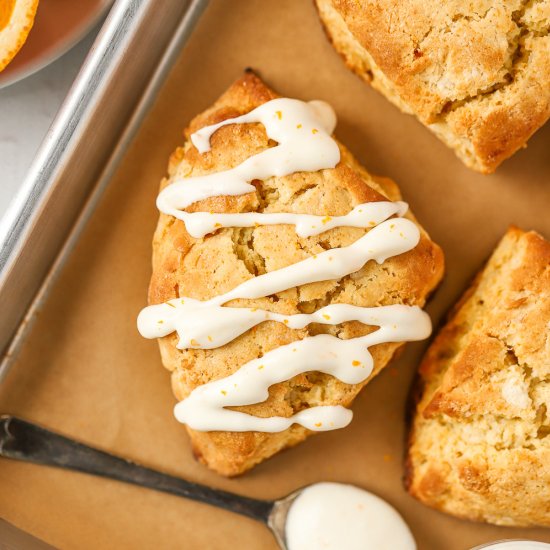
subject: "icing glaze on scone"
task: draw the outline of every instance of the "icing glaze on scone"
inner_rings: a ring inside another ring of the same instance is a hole
[[[367,379],[373,370],[373,360],[368,348],[376,344],[418,340],[428,337],[431,330],[430,318],[417,306],[397,305],[366,308],[345,304],[330,305],[313,313],[286,316],[255,308],[240,308],[223,306],[232,300],[258,298],[310,283],[341,278],[359,270],[372,259],[379,263],[413,249],[419,243],[420,231],[412,221],[401,218],[408,208],[404,203],[385,201],[360,204],[347,215],[336,217],[289,213],[267,213],[211,214],[207,212],[187,213],[182,210],[195,202],[219,195],[235,196],[254,192],[253,180],[333,168],[340,162],[340,149],[331,136],[336,118],[330,106],[321,101],[308,102],[283,98],[272,100],[244,115],[203,128],[190,137],[201,154],[210,150],[210,137],[220,128],[230,124],[263,123],[268,137],[279,144],[249,158],[235,168],[207,175],[181,179],[164,188],[157,199],[157,206],[163,212],[182,220],[191,236],[201,237],[222,227],[249,227],[257,225],[294,224],[299,235],[314,235],[335,227],[349,226],[370,229],[366,234],[348,246],[326,250],[294,264],[247,280],[226,293],[205,301],[183,297],[143,309],[138,319],[138,329],[147,338],[161,337],[176,331],[180,337],[178,348],[210,349],[224,345],[265,320],[280,322],[291,328],[302,328],[310,323],[337,324],[353,320],[380,328],[370,334],[345,340],[329,334],[315,335],[274,349],[243,365],[231,375],[199,386],[175,407],[175,415],[179,421],[198,431],[248,431],[279,432],[296,423],[316,432],[344,427],[351,421],[352,412],[341,406],[313,406],[288,417],[260,417],[225,408],[259,403],[267,399],[269,386],[309,371],[323,372],[349,384],[357,384]]]

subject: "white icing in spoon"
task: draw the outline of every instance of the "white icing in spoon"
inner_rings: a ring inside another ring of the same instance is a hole
[[[285,526],[287,550],[416,550],[416,545],[410,529],[396,510],[382,499],[368,492],[353,486],[337,483],[323,482],[306,487],[290,506]]]
[[[220,227],[246,227],[258,224],[293,224],[301,236],[314,235],[339,226],[373,227],[370,231],[349,246],[328,250],[286,267],[249,279],[228,292],[203,302],[184,297],[146,308],[138,316],[138,327],[142,335],[149,338],[163,337],[177,330],[180,349],[191,348],[210,349],[227,344],[264,320],[285,323],[291,328],[302,328],[311,323],[336,324],[354,320],[380,328],[366,336],[345,340],[326,334],[311,337],[271,350],[262,357],[246,363],[230,376],[199,386],[175,407],[176,418],[196,430],[256,431],[279,432],[297,422],[311,430],[321,431],[343,427],[351,421],[352,412],[341,406],[316,406],[299,412],[291,417],[258,417],[225,408],[254,404],[267,400],[270,386],[311,370],[330,374],[347,384],[357,384],[367,379],[373,368],[373,360],[368,348],[376,344],[423,339],[429,335],[431,328],[429,317],[419,308],[400,305],[366,308],[345,304],[330,305],[312,314],[283,315],[264,310],[223,306],[233,299],[255,299],[313,282],[339,279],[359,270],[371,259],[381,263],[388,258],[409,251],[417,245],[420,235],[417,225],[405,218],[387,219],[394,215],[402,216],[408,207],[405,203],[384,201],[359,205],[345,216],[318,216],[290,213],[192,214],[181,211],[193,202],[217,195],[237,195],[254,191],[251,180],[287,175],[296,171],[314,171],[334,167],[340,159],[338,145],[330,136],[335,124],[335,116],[330,107],[322,102],[307,103],[290,99],[275,99],[244,115],[204,128],[190,137],[201,153],[209,151],[211,135],[222,126],[238,123],[262,122],[269,138],[277,141],[278,145],[252,157],[231,170],[177,181],[164,189],[156,200],[159,209],[184,221],[189,232],[199,238]]]

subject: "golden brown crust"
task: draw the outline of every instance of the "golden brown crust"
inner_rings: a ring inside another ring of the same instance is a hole
[[[225,292],[256,275],[292,264],[327,247],[346,246],[365,233],[363,229],[337,228],[315,237],[299,238],[291,226],[222,229],[201,239],[194,239],[186,231],[183,222],[162,214],[154,238],[153,271],[149,296],[150,303],[159,303],[179,296],[206,299]],[[441,251],[423,231],[420,243],[414,250],[385,262],[382,267],[372,261],[360,271],[338,281],[327,281],[309,284],[257,300],[238,300],[231,305],[250,305],[288,314],[313,311],[329,303],[352,303],[365,306],[395,303],[423,304],[442,276],[443,262]],[[265,211],[340,215],[348,212],[357,203],[400,198],[396,184],[384,178],[372,178],[343,147],[342,162],[334,169],[255,181],[257,192],[235,197],[214,197],[189,208],[218,212]],[[265,322],[225,346],[212,350],[177,350],[175,334],[159,340],[163,363],[172,373],[173,388],[178,399],[182,399],[197,386],[232,373],[240,366],[270,350],[308,335],[326,331],[349,338],[372,330],[355,321],[335,327],[314,324],[303,330],[292,330],[279,323]],[[189,430],[195,454],[211,468],[226,476],[239,474],[279,451],[303,440],[310,432],[297,425],[279,434],[256,433],[198,432]],[[188,142],[171,156],[166,185],[175,178],[218,171],[235,166],[251,155],[271,146],[261,124],[227,125],[213,135],[211,153],[201,154]],[[363,385],[349,386],[327,375],[311,372],[270,388],[270,397],[265,403],[241,408],[259,416],[276,415],[289,416],[302,408],[315,404],[350,404]],[[208,110],[193,120],[186,135],[206,125],[247,112],[275,96],[254,73],[246,73]],[[381,370],[400,346],[389,344],[373,348],[375,363],[373,376]]]
[[[424,503],[460,517],[503,525],[550,525],[550,244],[537,234],[510,228],[493,254],[487,265],[463,298],[449,321],[427,351],[419,371],[421,392],[410,436],[406,475],[409,492]]]
[[[483,0],[474,4],[457,1],[438,2],[419,0],[316,0],[320,15],[331,41],[344,58],[348,66],[385,95],[403,111],[414,114],[456,152],[466,165],[484,173],[493,172],[500,163],[526,144],[528,138],[550,118],[550,0],[521,1]]]

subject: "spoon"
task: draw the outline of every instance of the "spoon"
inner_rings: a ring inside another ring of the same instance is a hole
[[[281,549],[287,550],[285,530],[286,519],[290,506],[303,489],[298,490],[283,498],[275,501],[254,499],[205,486],[150,469],[125,459],[83,444],[16,417],[6,415],[0,417],[0,456],[40,464],[54,466],[113,479],[153,489],[205,503],[249,517],[265,524],[273,533]]]

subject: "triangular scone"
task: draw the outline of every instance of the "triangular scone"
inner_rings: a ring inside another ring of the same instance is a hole
[[[284,225],[221,229],[203,238],[191,238],[181,221],[162,213],[154,238],[153,271],[148,300],[153,305],[181,296],[205,300],[224,293],[254,276],[284,267],[333,247],[349,245],[365,233],[364,229],[337,227],[314,237],[299,238],[293,226]],[[239,300],[237,305],[262,308],[284,314],[309,313],[331,303],[346,303],[364,306],[401,303],[422,305],[442,277],[443,261],[441,250],[422,232],[420,243],[410,252],[391,258],[381,265],[371,261],[363,269],[338,281],[332,280],[304,285],[261,299]],[[188,210],[226,213],[252,211],[344,215],[359,203],[399,198],[399,192],[393,181],[371,177],[343,147],[342,159],[335,169],[301,173],[254,182],[257,191],[246,195],[214,197],[191,206]],[[249,361],[273,349],[309,335],[327,332],[347,338],[371,332],[372,328],[353,321],[335,326],[312,324],[302,330],[293,330],[280,323],[269,321],[261,324],[229,343],[212,350],[178,350],[176,333],[159,339],[163,363],[172,373],[173,389],[178,399],[184,399],[196,386],[227,376]],[[281,450],[302,441],[310,432],[299,425],[279,433],[236,432],[200,432],[188,429],[196,456],[211,468],[224,475],[238,475]],[[163,181],[162,188],[177,178],[216,172],[236,166],[252,155],[272,146],[261,124],[233,124],[221,128],[211,138],[211,153],[202,154],[188,141],[172,155],[169,165],[169,178]],[[350,404],[364,384],[349,386],[325,374],[311,372],[270,387],[270,398],[265,403],[241,408],[257,416],[288,416],[313,404]],[[207,125],[246,113],[277,96],[254,73],[246,72],[212,107],[192,121],[186,136]],[[388,363],[401,344],[387,344],[372,347],[375,364],[371,378]]]
[[[420,368],[421,391],[410,439],[406,480],[411,494],[429,506],[464,518],[504,525],[550,525],[550,244],[538,234],[511,228],[503,238],[485,268],[462,299],[449,322],[441,331],[429,349]]]
[[[500,163],[525,145],[530,136],[550,118],[550,38],[548,24],[550,13],[550,0],[527,2],[498,0],[491,2],[443,2],[432,0],[316,0],[321,19],[333,44],[350,68],[406,113],[413,114],[455,152],[467,166],[485,173],[493,172]]]

